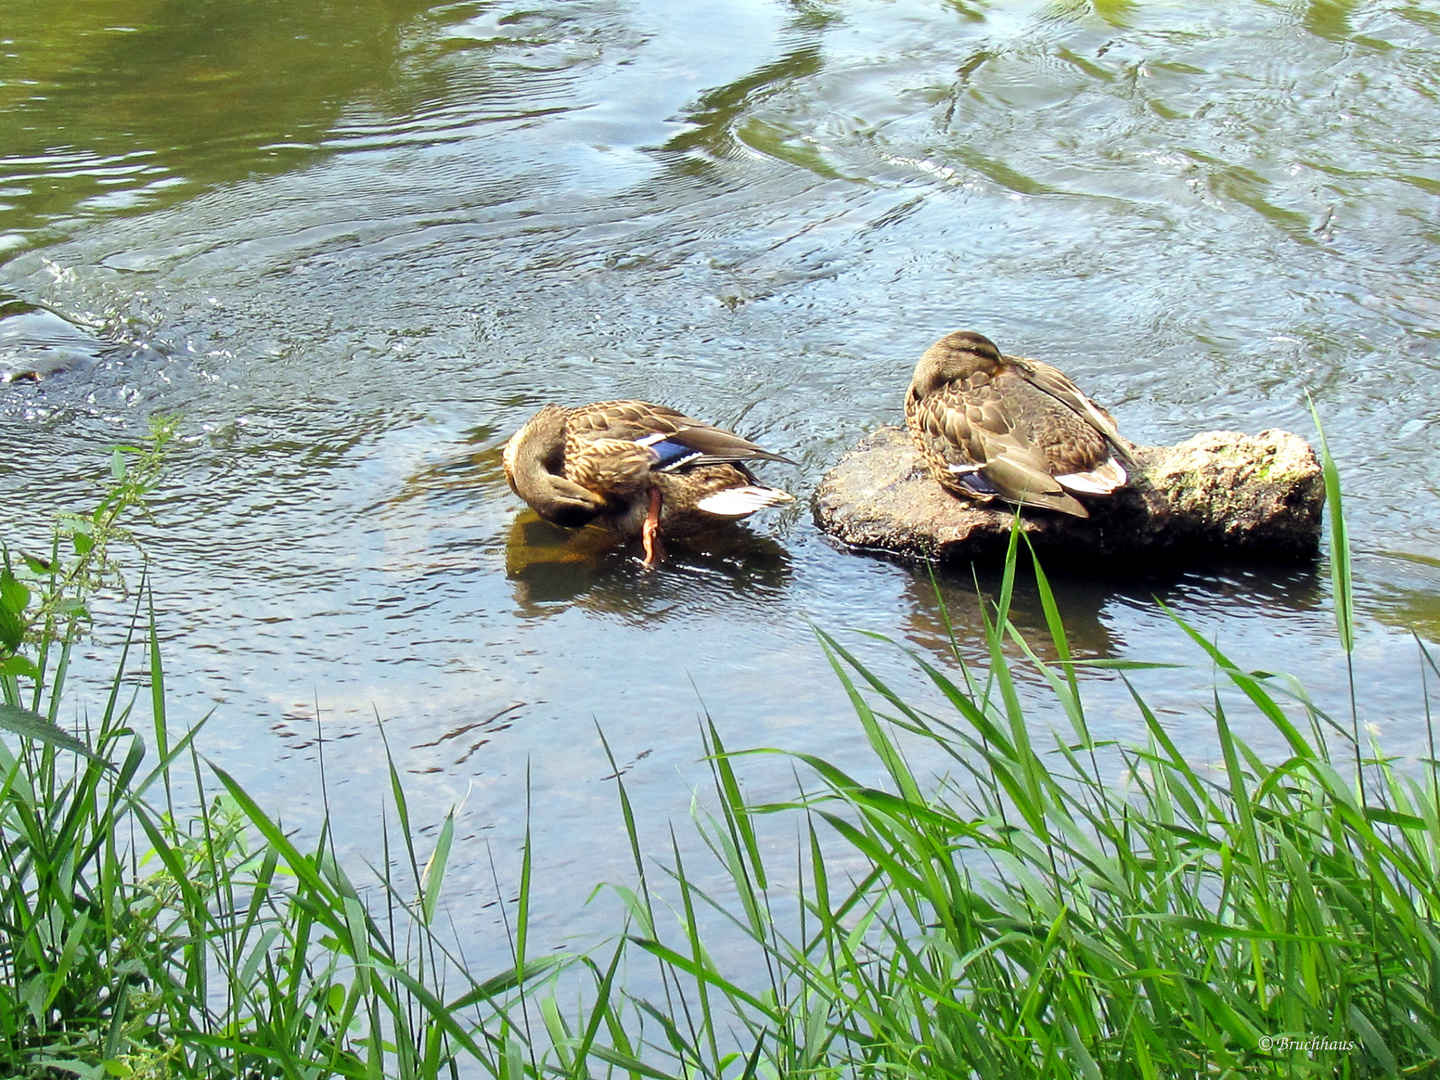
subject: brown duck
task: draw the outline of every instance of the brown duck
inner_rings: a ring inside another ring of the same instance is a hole
[[[1001,355],[992,341],[977,332],[962,331],[949,334],[930,347],[918,361],[905,402],[906,423],[916,446],[934,478],[951,493],[983,503],[997,498],[1027,507],[1038,507],[1084,518],[1090,513],[1073,495],[1108,496],[1128,482],[1124,464],[1135,464],[1110,415],[1091,401],[1059,369],[1032,359]]]
[[[796,464],[731,432],[703,423],[667,407],[637,400],[617,400],[570,408],[547,404],[506,443],[502,463],[511,488],[543,518],[561,526],[576,527],[592,524],[644,541],[646,566],[654,566],[662,556],[661,534],[682,535],[792,499],[788,493],[758,483],[746,463],[762,460]]]

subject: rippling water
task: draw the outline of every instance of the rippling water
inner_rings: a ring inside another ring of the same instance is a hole
[[[934,654],[946,649],[938,602],[925,572],[832,549],[814,529],[803,501],[834,458],[875,425],[895,422],[912,361],[939,334],[965,326],[1069,370],[1140,443],[1173,443],[1206,428],[1311,430],[1310,393],[1341,465],[1357,559],[1362,687],[1387,749],[1409,753],[1424,745],[1415,644],[1440,636],[1437,404],[1440,17],[1416,3],[841,2],[380,4],[119,2],[66,5],[64,20],[1,0],[0,373],[28,363],[2,335],[6,311],[72,325],[56,375],[0,385],[0,537],[38,543],[49,511],[86,505],[115,442],[135,438],[155,410],[180,414],[184,435],[147,537],[178,722],[212,716],[202,744],[291,822],[312,822],[319,806],[314,714],[321,710],[332,807],[355,850],[370,845],[382,772],[379,714],[425,820],[463,799],[458,867],[446,890],[476,956],[500,955],[486,839],[505,873],[529,809],[539,847],[544,916],[554,935],[603,923],[579,910],[590,883],[625,873],[602,727],[657,843],[703,777],[696,720],[708,710],[730,746],[784,745],[866,769],[862,736],[809,628],[879,630]],[[643,574],[631,552],[598,550],[525,517],[499,475],[499,445],[541,402],[650,397],[737,429],[803,465],[762,471],[803,498]],[[1208,754],[1207,671],[1155,597],[1254,667],[1295,670],[1327,705],[1343,709],[1344,669],[1333,635],[1327,568],[1216,564],[1135,578],[1106,567],[1056,583],[1081,654],[1186,663],[1141,682],[1187,751]],[[1099,673],[1086,679],[1097,735],[1126,738],[1141,731],[1124,687]],[[975,583],[967,569],[940,580],[962,652],[977,656]],[[879,670],[924,701],[902,655],[856,642]],[[754,795],[789,791],[782,764],[747,763]],[[1039,601],[1022,594],[1016,619],[1040,632]]]

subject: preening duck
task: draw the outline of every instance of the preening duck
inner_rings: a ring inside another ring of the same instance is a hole
[[[724,520],[740,519],[760,509],[792,500],[789,493],[758,483],[747,463],[763,461],[797,464],[731,432],[700,422],[668,407],[637,400],[617,400],[567,408],[547,404],[507,442],[503,455],[504,472],[512,490],[548,521],[568,528],[595,524],[628,538],[639,536],[644,540],[646,566],[654,566],[662,556],[660,535],[680,535],[701,530]]]
[[[1090,400],[1058,369],[1033,359],[1002,355],[992,341],[978,333],[962,330],[948,335],[927,349],[916,366],[905,404],[906,423],[916,446],[934,478],[951,493],[983,503],[997,498],[1027,507],[1039,507],[1083,518],[1090,514],[1074,494],[1105,497],[1127,484],[1126,466],[1135,464],[1110,415]]]

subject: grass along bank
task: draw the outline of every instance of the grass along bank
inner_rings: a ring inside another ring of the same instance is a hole
[[[409,879],[370,882],[384,902],[373,911],[333,855],[328,822],[310,847],[302,850],[223,769],[204,763],[195,742],[203,729],[172,733],[166,715],[163,667],[152,609],[143,583],[101,713],[78,734],[59,727],[71,649],[90,622],[89,599],[100,588],[123,583],[110,552],[131,539],[125,527],[158,482],[170,425],[159,424],[147,446],[116,449],[107,484],[92,514],[61,519],[45,557],[3,550],[0,584],[0,727],[15,736],[0,746],[0,1073],[7,1076],[158,1077],[439,1076],[459,1054],[508,1064],[520,1048],[505,1010],[515,986],[554,967],[552,959],[523,960],[523,932],[516,970],[472,980],[432,932],[453,827],[447,818],[431,851],[415,849],[403,789],[391,767],[398,850],[384,859],[408,867]],[[177,806],[171,781],[184,773],[197,796],[192,809]]]
[[[333,854],[328,824],[303,848],[223,770],[203,760],[203,730],[169,731],[159,641],[143,585],[106,704],[85,732],[60,730],[70,648],[86,625],[88,596],[115,578],[111,549],[158,479],[165,431],[145,447],[118,451],[96,513],[62,522],[46,559],[6,552],[0,579],[0,725],[11,733],[0,750],[0,1066],[4,1075],[156,1077],[657,1077],[1432,1076],[1440,1059],[1440,775],[1434,761],[1391,763],[1362,743],[1364,704],[1352,695],[1350,716],[1326,716],[1291,679],[1247,671],[1189,628],[1197,653],[1243,701],[1243,722],[1216,695],[1209,710],[1220,750],[1217,769],[1187,761],[1133,687],[1146,741],[1125,747],[1092,739],[1063,627],[1042,571],[1034,569],[1058,663],[1044,664],[1006,618],[1021,552],[1014,546],[985,630],[990,659],[983,669],[913,658],[947,706],[939,715],[910,706],[834,636],[819,635],[889,782],[866,786],[818,757],[799,755],[808,788],[784,804],[749,806],[740,785],[745,753],[728,752],[714,723],[706,729],[716,795],[694,823],[726,870],[736,899],[723,902],[696,886],[679,852],[643,852],[622,779],[617,807],[631,833],[635,876],[616,886],[629,916],[606,947],[560,960],[528,955],[530,844],[525,845],[508,971],[470,974],[440,930],[452,821],[420,848],[396,769],[391,768],[392,829],[381,866],[404,870],[358,888]],[[1339,639],[1350,653],[1349,567],[1334,466],[1327,457]],[[769,975],[760,985],[730,977],[743,958],[709,951],[700,927],[719,911]],[[767,865],[756,826],[760,815],[789,815],[803,839],[783,865]],[[1012,665],[1029,665],[1049,683],[1052,705],[1021,707]],[[1261,759],[1233,730],[1262,722],[1283,739],[1283,760]],[[916,739],[952,761],[949,780],[918,775],[906,761]],[[627,994],[624,976],[651,962],[663,991],[651,1000]],[[183,774],[199,801],[180,807],[169,782]],[[1141,664],[1105,663],[1121,679]]]

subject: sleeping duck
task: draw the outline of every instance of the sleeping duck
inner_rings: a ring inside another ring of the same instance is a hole
[[[662,556],[660,534],[683,535],[790,500],[789,493],[758,483],[746,463],[764,460],[796,464],[733,433],[702,423],[668,407],[635,400],[619,400],[568,408],[547,404],[506,443],[502,463],[510,487],[544,519],[567,528],[595,524],[629,538],[640,536],[644,541],[646,567],[655,565]]]
[[[1135,464],[1110,415],[1087,398],[1062,372],[1047,364],[1026,358],[1003,356],[987,337],[971,331],[950,333],[928,349],[917,364],[905,402],[906,421],[914,443],[934,478],[951,493],[984,503],[995,499],[1087,518],[1088,510],[1074,495],[1105,497],[1127,484],[1126,466]]]

